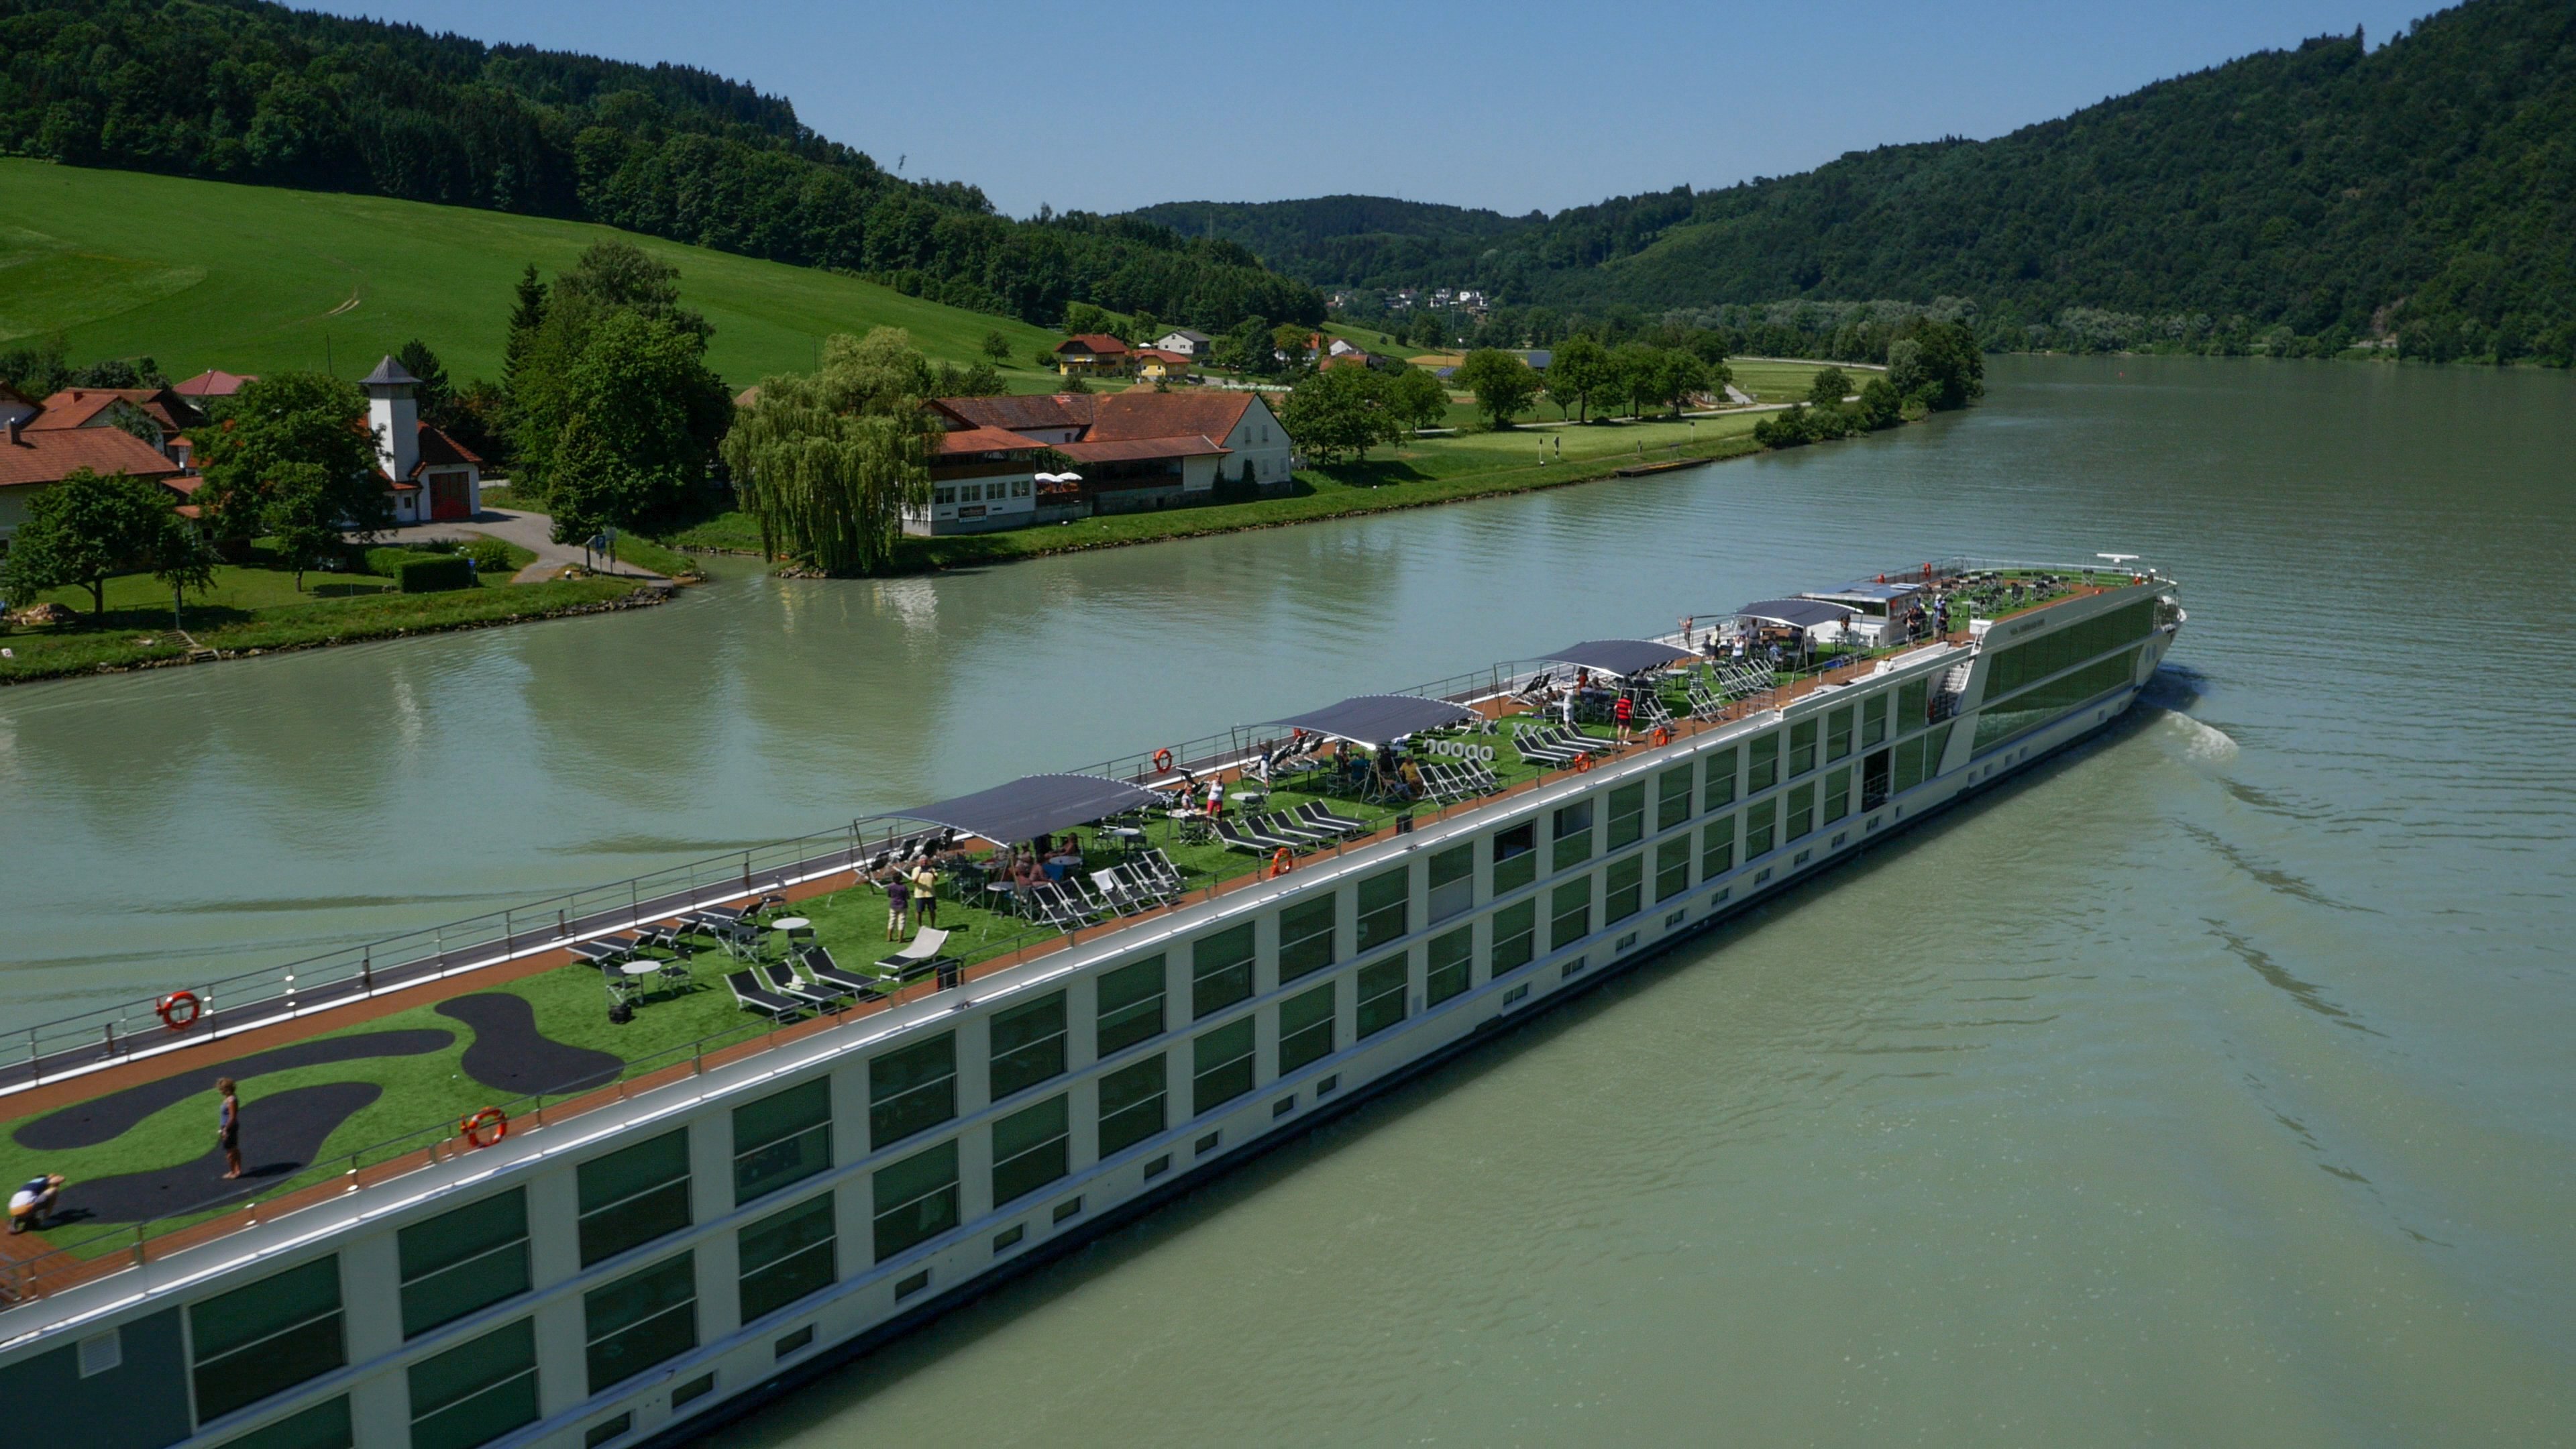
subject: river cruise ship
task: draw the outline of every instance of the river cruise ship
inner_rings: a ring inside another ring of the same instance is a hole
[[[2123,716],[2183,622],[2173,579],[2108,554],[2089,566],[1932,562],[1575,645],[1406,691],[1371,695],[669,871],[83,1014],[0,1043],[0,1152],[19,1191],[0,1254],[0,1412],[23,1430],[99,1449],[465,1449],[492,1444],[604,1449],[680,1440],[850,1358],[1766,897],[1793,887]],[[216,1131],[218,1077],[238,1083],[237,1163]],[[895,892],[915,906],[903,940],[887,939]]]

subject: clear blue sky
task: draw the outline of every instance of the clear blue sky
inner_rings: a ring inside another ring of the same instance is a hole
[[[972,181],[1012,215],[1052,206],[1112,212],[1166,200],[1272,200],[1352,191],[1527,212],[1686,183],[1702,188],[1811,168],[1847,150],[1953,134],[1983,139],[2245,53],[2363,26],[2374,48],[2430,6],[2423,0],[2170,0],[2156,5],[1863,3],[1423,4],[1313,0],[1264,5],[1127,0],[841,4],[788,0],[762,5],[586,0],[395,0],[326,6],[494,40],[699,66],[788,97],[807,124],[913,176]]]

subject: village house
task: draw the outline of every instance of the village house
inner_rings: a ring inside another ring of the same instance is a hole
[[[37,494],[85,467],[103,476],[119,473],[176,484],[196,482],[177,463],[141,439],[119,427],[36,428],[30,423],[42,414],[24,398],[0,388],[0,490],[0,552],[26,520],[28,504]]]
[[[116,429],[139,439],[183,470],[189,467],[191,447],[186,431],[204,425],[205,418],[189,401],[168,387],[123,389],[74,388],[61,390],[45,399],[24,425],[31,431]]]
[[[258,381],[257,375],[235,374],[219,370],[209,370],[171,386],[171,391],[194,401],[222,397],[229,397],[239,392],[247,384]]]
[[[1131,367],[1132,351],[1121,339],[1107,334],[1086,333],[1070,336],[1052,350],[1061,376],[1125,374]]]
[[[932,500],[926,508],[906,508],[904,530],[919,537],[981,532],[1103,513],[1133,512],[1214,501],[1220,483],[1258,494],[1285,493],[1293,487],[1293,448],[1265,401],[1253,391],[1163,392],[1141,387],[1121,393],[941,398],[928,404],[946,431],[932,469]],[[1053,454],[1071,465],[1058,473],[1044,465]]]
[[[480,512],[480,459],[440,430],[418,419],[415,391],[420,382],[389,355],[359,384],[369,397],[368,422],[375,434],[379,473],[392,495],[395,525],[470,520]]]
[[[1207,334],[1192,329],[1176,328],[1156,339],[1152,345],[1157,349],[1193,359],[1204,359],[1213,348],[1214,339]]]
[[[1133,365],[1136,376],[1147,381],[1178,381],[1187,377],[1193,364],[1191,356],[1156,347],[1136,349]]]

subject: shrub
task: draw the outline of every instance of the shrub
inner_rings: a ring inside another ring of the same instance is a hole
[[[421,551],[401,546],[378,546],[365,548],[358,561],[366,573],[390,579],[398,577],[400,568],[410,560],[426,556]]]
[[[497,539],[479,538],[467,542],[459,549],[461,555],[472,560],[479,574],[486,575],[498,574],[505,577],[515,572],[512,553],[508,545]]]
[[[438,592],[476,587],[475,563],[462,554],[417,554],[400,564],[394,576],[399,592],[410,594]]]

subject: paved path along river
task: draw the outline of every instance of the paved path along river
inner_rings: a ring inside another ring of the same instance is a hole
[[[1333,698],[1943,553],[2144,553],[2184,578],[2193,621],[2142,718],[2106,740],[724,1432],[734,1445],[1781,1441],[2379,1443],[2564,1437],[2575,1400],[2575,992],[2565,943],[2576,936],[2576,629],[2561,598],[2576,545],[2576,387],[2562,374],[2222,361],[1997,359],[1989,406],[1891,435],[1678,474],[1340,523],[869,584],[723,578],[657,611],[0,692],[0,1026],[360,934],[417,924]]]

